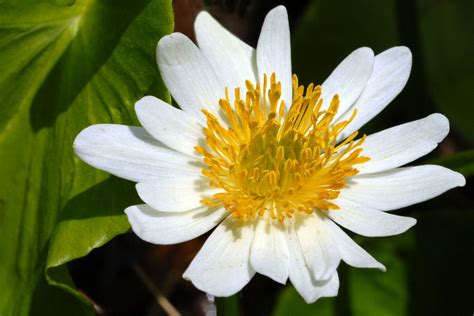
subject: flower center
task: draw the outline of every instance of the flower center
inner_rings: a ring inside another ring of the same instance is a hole
[[[203,174],[210,179],[210,185],[224,191],[201,201],[206,206],[223,206],[235,216],[245,220],[269,212],[272,218],[281,221],[299,211],[309,214],[316,210],[338,209],[337,205],[330,201],[338,197],[340,191],[345,185],[347,178],[359,172],[353,166],[370,160],[360,155],[365,136],[355,142],[356,132],[337,145],[338,137],[355,116],[355,110],[349,120],[333,123],[339,104],[339,97],[335,94],[326,110],[322,110],[321,87],[310,84],[305,90],[303,86],[299,86],[297,77],[293,75],[293,101],[287,112],[281,98],[281,84],[272,73],[269,83],[267,76],[264,76],[263,87],[246,82],[247,91],[245,98],[241,98],[239,88],[235,88],[235,100],[231,102],[227,87],[225,93],[225,98],[219,101],[222,114],[222,120],[203,109],[208,124],[204,130],[207,148],[196,147],[207,167],[202,170]]]

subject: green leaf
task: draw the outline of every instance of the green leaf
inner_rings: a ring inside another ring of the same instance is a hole
[[[448,116],[454,130],[461,134],[468,141],[474,144],[474,126],[471,121],[474,111],[472,104],[472,94],[474,83],[474,64],[472,60],[474,53],[474,2],[469,0],[446,1],[426,0],[417,0],[420,29],[420,36],[423,52],[425,70],[428,83],[427,86],[432,99],[441,111]]]
[[[134,102],[145,94],[152,94],[169,101],[169,97],[160,79],[155,60],[155,47],[160,37],[172,31],[173,25],[171,0],[147,0],[133,1],[119,0],[87,1],[76,1],[72,6],[60,6],[49,3],[31,3],[13,6],[2,4],[0,8],[0,95],[2,102],[0,109],[0,176],[2,180],[0,184],[0,248],[2,255],[0,259],[0,315],[14,315],[45,314],[55,308],[50,305],[57,303],[57,311],[88,311],[77,305],[78,300],[64,299],[64,292],[47,284],[45,278],[46,268],[49,283],[67,290],[86,302],[84,296],[75,290],[63,263],[81,256],[127,230],[128,225],[122,211],[125,206],[137,202],[132,184],[115,179],[80,162],[72,150],[73,138],[84,128],[95,123],[136,123],[133,107]]]
[[[130,226],[123,211],[128,205],[141,203],[134,193],[134,187],[132,183],[112,177],[107,180],[94,186],[70,199],[62,211],[63,216],[52,235],[47,259],[46,272],[46,277],[49,283],[57,286],[69,292],[83,300],[83,296],[77,292],[67,276],[63,271],[66,263],[86,255],[92,250],[101,246],[116,236],[128,231]],[[115,197],[104,203],[103,199],[112,193]],[[91,208],[95,211],[91,215]]]
[[[474,175],[474,150],[469,150],[458,153],[449,156],[432,159],[428,163],[433,164],[441,165],[448,168],[461,173],[466,177],[470,177],[470,176]]]

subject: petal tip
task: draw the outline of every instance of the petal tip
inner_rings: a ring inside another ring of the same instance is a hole
[[[412,58],[412,54],[410,49],[406,46],[396,46],[391,49],[398,51],[396,52],[400,53],[398,54],[404,56],[411,59]]]
[[[201,10],[197,15],[194,21],[194,29],[197,30],[202,27],[206,27],[210,22],[215,22],[215,20],[212,16],[211,14],[204,10]]]
[[[438,167],[445,172],[445,178],[447,185],[448,189],[451,189],[457,187],[464,187],[466,184],[466,179],[463,174],[445,167],[439,166]]]
[[[274,275],[271,279],[278,283],[283,284],[281,285],[286,285],[288,279],[288,275],[284,276],[280,276]]]
[[[127,207],[124,211],[124,213],[128,216],[126,217],[132,216],[133,207],[134,208],[136,207],[134,206],[131,206]]]
[[[288,15],[286,7],[282,5],[278,5],[280,6],[277,6],[268,12],[266,16],[264,21],[264,25],[270,21],[278,20],[282,19],[286,21],[287,24],[288,22]]]
[[[455,172],[456,174],[457,182],[457,186],[460,187],[464,187],[466,184],[466,178],[461,173]]]
[[[252,268],[253,269],[258,273],[267,277],[278,283],[285,285],[287,283],[288,277],[288,270],[284,271],[279,271],[276,269],[268,269],[268,267],[266,267],[260,262],[256,261],[254,256],[250,256],[250,264]]]
[[[374,58],[375,55],[373,50],[369,47],[364,47],[366,46],[362,47],[361,47],[355,50],[354,52],[369,58]]]
[[[81,154],[81,150],[86,147],[88,147],[88,143],[94,143],[93,140],[95,140],[98,134],[102,132],[103,133],[106,124],[95,124],[87,127],[80,131],[78,135],[77,134],[73,142],[72,146],[76,154],[82,159]]]
[[[445,130],[448,132],[449,132],[450,126],[448,118],[444,115],[440,113],[434,113],[428,116],[428,117],[432,122],[436,124],[436,126],[443,130]]]
[[[157,98],[153,96],[144,96],[136,102],[135,103],[134,105],[135,111],[137,114],[147,108],[148,106],[156,104],[157,100]]]
[[[173,33],[166,35],[161,38],[158,43],[159,46],[164,46],[168,45],[173,42],[180,39],[187,38],[185,35],[179,32],[173,32]]]
[[[269,13],[273,13],[286,14],[287,16],[287,10],[285,6],[283,5],[279,5],[277,6],[270,11],[269,12]]]
[[[409,67],[411,71],[412,63],[412,53],[410,49],[408,47],[404,46],[399,46],[395,48],[397,48],[399,56],[402,58],[406,59],[406,63],[410,66]]]
[[[210,286],[201,280],[198,281],[199,277],[196,278],[192,276],[193,272],[188,271],[190,267],[183,273],[182,278],[190,282],[198,289],[208,294],[212,295],[216,297],[228,297],[233,295],[239,292],[242,288],[224,287],[220,287]],[[244,286],[250,281],[249,279]]]
[[[187,36],[179,32],[175,32],[168,35],[164,36],[159,40],[156,48],[157,56],[158,61],[164,61],[160,59],[161,54],[159,53],[161,50],[174,49],[188,49],[184,46],[191,41]]]
[[[191,283],[191,279],[188,272],[189,267],[182,275],[182,278],[186,280],[186,281],[190,281]]]
[[[207,18],[212,17],[210,13],[205,10],[201,10],[197,15],[195,21],[205,18]]]
[[[137,213],[141,211],[139,209],[141,205],[134,205],[128,207],[123,211],[126,215],[132,231],[141,239],[145,241],[150,242],[145,234],[143,234],[139,220],[137,216]]]
[[[399,234],[401,234],[407,231],[411,228],[417,224],[417,219],[410,217],[405,217],[405,225],[402,227],[401,228]]]
[[[403,66],[409,70],[405,72],[406,76],[406,79],[404,75],[402,82],[403,81],[408,80],[409,74],[411,72],[412,62],[412,55],[411,51],[408,47],[404,46],[397,46],[390,48],[381,53],[380,55],[384,56],[390,60],[396,61],[397,65],[398,63],[398,68],[402,70]]]
[[[87,129],[91,127],[90,126],[80,131],[76,136],[73,141],[73,142],[72,146],[75,153],[78,154],[79,149],[80,150],[82,138],[84,137],[84,133],[85,134]]]

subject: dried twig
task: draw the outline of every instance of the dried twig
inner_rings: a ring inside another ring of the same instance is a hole
[[[143,269],[136,263],[133,267],[138,276],[144,284],[152,294],[156,302],[168,315],[173,316],[182,316],[179,312],[163,294],[155,285],[150,279]]]

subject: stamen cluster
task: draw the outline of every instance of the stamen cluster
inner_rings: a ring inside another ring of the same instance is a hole
[[[215,206],[222,205],[235,216],[245,220],[269,212],[272,218],[282,221],[287,217],[291,217],[295,211],[311,213],[315,210],[339,209],[337,205],[330,201],[338,197],[340,190],[345,186],[347,178],[358,173],[354,165],[369,161],[369,157],[360,156],[365,136],[355,142],[356,132],[337,145],[338,136],[356,115],[355,110],[349,120],[332,124],[339,106],[339,97],[335,94],[326,110],[322,110],[321,87],[310,84],[306,89],[298,84],[297,76],[293,75],[293,102],[285,114],[285,104],[281,99],[281,84],[272,73],[269,83],[266,75],[261,86],[246,82],[247,91],[243,99],[239,88],[235,88],[235,97],[232,103],[226,88],[225,97],[219,101],[221,112],[219,118],[203,109],[207,119],[207,126],[204,130],[207,148],[199,146],[195,148],[202,156],[207,167],[201,172],[210,179],[210,185],[223,191],[201,201],[204,205]]]

